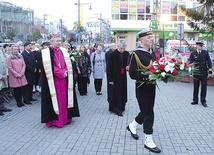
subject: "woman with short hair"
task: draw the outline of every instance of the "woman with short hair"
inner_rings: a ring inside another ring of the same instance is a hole
[[[105,53],[103,52],[102,51],[102,46],[101,44],[97,44],[96,47],[96,49],[94,53],[92,53],[90,59],[91,59],[91,63],[93,75],[94,81],[95,90],[97,95],[102,95],[101,88],[102,90],[102,79],[105,77],[106,65]]]
[[[23,101],[22,103],[23,89],[23,85],[24,87],[27,83],[26,77],[25,76],[25,72],[26,66],[22,55],[20,54],[19,53],[19,46],[17,45],[12,45],[11,50],[12,50],[11,54],[7,57],[7,62],[9,73],[9,86],[14,89],[14,96],[17,103],[17,106],[20,107],[24,106]]]

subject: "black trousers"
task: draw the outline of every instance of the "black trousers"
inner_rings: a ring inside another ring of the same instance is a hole
[[[22,102],[23,92],[23,87],[16,87],[18,88],[14,88],[14,96],[17,103],[21,103]]]
[[[33,92],[32,93],[33,89],[33,84],[26,84],[28,85],[23,86],[23,97],[24,101],[28,101],[32,98],[32,94]]]
[[[136,85],[136,97],[139,105],[140,111],[140,112],[135,119],[136,122],[140,124],[143,124],[143,129],[145,134],[152,134],[153,132],[154,116],[154,112],[153,108],[154,108],[155,97],[156,85],[154,84],[144,84],[139,87],[139,83],[137,84]]]
[[[78,77],[77,80],[78,84],[77,82],[78,86],[78,90],[81,96],[82,95],[86,95],[87,93],[87,88],[88,78],[86,77]]]
[[[199,87],[201,83],[201,87],[200,100],[202,102],[206,102],[207,86],[207,78],[206,76],[203,78],[194,78],[193,84],[194,84],[193,99],[194,102],[198,102]]]
[[[0,92],[0,110],[4,108],[4,100],[3,102],[4,89],[1,89]]]
[[[94,84],[96,93],[97,92],[101,92],[102,86],[102,79],[94,79]]]

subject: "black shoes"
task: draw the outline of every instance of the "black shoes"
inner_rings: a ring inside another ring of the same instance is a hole
[[[207,107],[207,105],[205,101],[203,102],[201,102],[204,107]]]
[[[144,148],[145,148],[154,153],[161,153],[161,150],[157,147],[151,148],[145,145],[144,144]]]
[[[25,106],[22,102],[20,102],[16,104],[18,105],[16,106],[20,107]]]
[[[5,108],[1,109],[1,112],[9,112],[13,110],[10,109]]]
[[[37,99],[32,98],[28,101],[37,101]]]
[[[24,100],[24,103],[28,105],[29,105],[33,104],[29,101]]]
[[[114,113],[117,114],[118,116],[122,116],[124,115],[120,112],[116,112],[118,113]]]
[[[196,101],[194,101],[190,104],[195,105],[199,103]]]
[[[5,114],[2,112],[9,112],[13,110],[10,109],[4,108],[0,110],[0,116],[3,116]]]
[[[136,134],[133,134],[130,129],[129,126],[129,124],[126,128],[131,134],[132,137],[136,140],[140,139],[138,138],[140,137]]]
[[[122,112],[118,111],[120,110],[114,109],[110,111],[112,112],[119,116],[123,116]]]
[[[205,107],[207,107],[206,101],[202,101],[201,104]],[[195,105],[199,103],[196,101],[194,101],[190,104]]]

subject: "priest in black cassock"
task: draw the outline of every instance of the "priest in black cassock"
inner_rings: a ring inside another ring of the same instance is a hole
[[[125,105],[127,101],[127,77],[126,70],[128,63],[129,54],[126,50],[125,52],[126,44],[123,42],[119,44],[117,49],[109,54],[107,64],[107,71],[108,91],[108,99],[107,99],[109,103],[109,111],[110,111],[118,115],[119,116],[123,116],[122,112],[123,113],[125,109]]]

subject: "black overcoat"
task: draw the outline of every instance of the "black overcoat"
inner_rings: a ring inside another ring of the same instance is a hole
[[[57,120],[57,116],[54,111],[52,104],[51,95],[50,97],[50,92],[47,79],[45,73],[44,69],[43,64],[41,66],[41,88],[42,86],[41,93],[41,121],[42,123],[46,123],[53,120]],[[67,116],[69,119],[73,117],[78,117],[80,116],[79,111],[76,94],[75,89],[74,87],[73,91],[74,107],[67,110]],[[53,71],[54,63],[54,52],[51,47],[50,49],[49,47],[50,51],[50,58],[52,67],[52,71]],[[42,63],[42,60],[41,51],[39,55],[40,56],[38,56],[40,60],[38,60]]]
[[[112,111],[111,107],[114,108],[114,106],[119,106],[120,108],[120,110],[124,111],[125,109],[125,104],[127,101],[127,75],[126,71],[123,78],[124,80],[122,84],[123,86],[122,85],[123,90],[121,90],[120,79],[121,81],[121,68],[123,68],[126,70],[126,67],[128,64],[129,53],[126,51],[125,50],[122,54],[117,50],[115,50],[108,55],[107,71],[108,90],[108,99],[107,99],[109,103],[109,110]],[[121,97],[121,103],[116,103],[117,97]],[[121,63],[121,55],[123,55],[123,63]],[[110,85],[109,82],[114,82],[114,85]],[[120,92],[121,96],[114,96],[119,94],[118,93],[118,92]],[[122,106],[120,105],[116,105],[118,104],[122,104]]]

